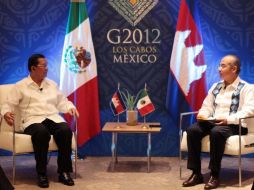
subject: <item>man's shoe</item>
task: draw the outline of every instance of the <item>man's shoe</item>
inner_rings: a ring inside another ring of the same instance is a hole
[[[60,173],[59,178],[59,182],[63,183],[64,184],[69,186],[73,186],[74,184],[74,182],[70,175],[70,173],[64,172],[62,173]]]
[[[49,186],[49,184],[48,179],[46,175],[38,175],[38,186],[42,188],[48,188]]]
[[[192,174],[187,180],[183,182],[182,186],[185,187],[195,186],[195,185],[203,183],[203,178],[202,174],[196,174],[192,173]]]
[[[219,178],[211,176],[207,184],[205,184],[204,189],[207,190],[211,189],[215,189],[219,186],[220,182],[219,183]]]

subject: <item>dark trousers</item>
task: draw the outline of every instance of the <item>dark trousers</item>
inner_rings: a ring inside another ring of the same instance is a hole
[[[1,167],[0,165],[0,190],[10,190],[14,189],[14,188],[9,181]]]
[[[187,168],[192,170],[196,173],[200,173],[201,169],[201,162],[200,158],[201,148],[201,141],[204,136],[209,135],[210,135],[210,158],[209,169],[211,169],[212,176],[213,175],[219,175],[221,164],[222,157],[225,149],[225,145],[227,138],[233,135],[238,135],[239,133],[239,126],[237,125],[215,126],[214,124],[207,122],[198,123],[200,122],[193,124],[192,126],[187,129],[187,137],[188,153],[188,157]],[[246,135],[248,132],[247,128],[243,128],[242,127],[241,132],[242,135]]]
[[[51,120],[47,119],[46,119],[41,123],[36,123],[29,126],[25,129],[24,133],[27,134],[31,135],[36,163],[36,167],[37,173],[42,175],[46,175],[47,159],[47,155],[48,151],[49,143],[51,136],[49,135],[53,135],[55,141],[58,147],[58,156],[57,160],[58,166],[58,173],[67,172],[72,172],[71,150],[72,134],[72,133],[66,122],[60,123],[56,123]]]

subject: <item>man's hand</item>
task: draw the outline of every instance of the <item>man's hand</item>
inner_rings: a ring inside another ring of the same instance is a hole
[[[72,108],[69,110],[70,115],[74,116],[78,118],[79,116],[79,112],[76,110],[78,109]]]
[[[8,125],[13,126],[14,122],[14,113],[10,112],[6,112],[8,113],[5,113],[4,118]]]
[[[227,125],[227,120],[225,119],[216,119],[215,124],[216,125]]]

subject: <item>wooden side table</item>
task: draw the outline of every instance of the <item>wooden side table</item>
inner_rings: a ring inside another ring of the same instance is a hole
[[[112,170],[114,170],[115,165],[117,162],[117,139],[118,133],[123,133],[138,134],[142,134],[147,133],[148,137],[147,144],[147,172],[150,172],[151,152],[151,134],[153,133],[157,133],[161,131],[160,123],[144,123],[140,123],[135,126],[130,126],[128,125],[124,122],[116,123],[118,122],[107,122],[104,126],[102,130],[104,132],[112,132],[112,142],[111,146],[112,158]]]

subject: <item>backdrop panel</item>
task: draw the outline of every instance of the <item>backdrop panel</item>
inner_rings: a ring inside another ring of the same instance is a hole
[[[165,156],[177,156],[179,147],[178,126],[174,123],[165,106],[170,59],[180,3],[179,0],[158,0],[148,1],[144,4],[140,4],[141,1],[122,1],[126,3],[119,6],[119,1],[109,0],[87,0],[88,15],[90,19],[98,70],[101,128],[107,121],[116,121],[109,107],[110,100],[117,87],[118,82],[132,94],[135,95],[147,84],[149,95],[157,110],[147,116],[147,121],[161,122],[162,132],[152,136],[152,155]],[[48,59],[49,68],[48,77],[59,83],[61,57],[69,9],[69,0],[37,0],[33,1],[23,0],[0,0],[0,84],[13,83],[28,75],[27,66],[27,59],[33,53],[39,52],[45,54]],[[207,0],[198,2],[200,17],[200,27],[203,38],[205,61],[207,68],[206,72],[208,89],[218,79],[217,68],[222,56],[229,53],[238,54],[242,61],[242,71],[240,75],[243,79],[253,83],[254,79],[253,75],[254,69],[253,61],[254,53],[254,45],[253,41],[254,33],[253,17],[254,9],[254,2],[250,0],[220,1]],[[120,155],[146,155],[146,135],[120,135],[118,150]],[[111,134],[101,133],[80,149],[80,154],[93,155],[110,155]],[[128,15],[128,11],[133,7],[137,9],[137,15]],[[120,120],[125,121],[125,114],[121,114]],[[138,120],[142,121],[140,115]]]

